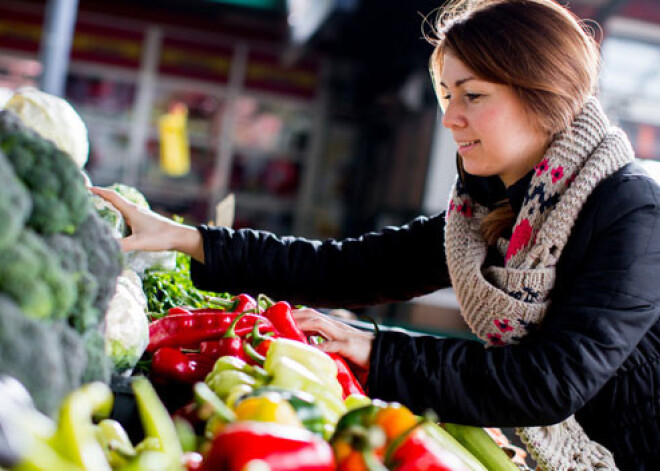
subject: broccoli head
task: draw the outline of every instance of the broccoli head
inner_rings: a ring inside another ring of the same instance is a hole
[[[76,301],[77,291],[75,280],[68,276],[61,266],[56,256],[52,254],[45,242],[32,230],[25,228],[14,244],[0,251],[0,293],[5,293],[15,300],[26,316],[41,319],[65,319]]]
[[[83,383],[96,381],[109,382],[112,374],[112,361],[109,356],[105,353],[105,340],[103,335],[98,329],[93,329],[86,332],[83,336],[83,343],[85,350],[87,360],[86,365],[81,377]]]
[[[16,176],[11,165],[4,154],[0,150],[0,187],[2,190],[0,193],[0,221],[2,221],[2,229],[0,229],[0,249],[7,247],[15,241],[24,226],[32,207],[31,199],[27,190],[23,184]]]
[[[97,290],[94,300],[93,305],[103,317],[107,309],[108,304],[115,291],[117,279],[123,268],[123,256],[118,243],[113,236],[111,228],[95,211],[91,211],[72,237],[78,243],[82,246],[87,256],[88,270],[91,275],[96,280]]]
[[[91,206],[83,176],[74,162],[52,142],[45,139],[23,125],[19,118],[10,111],[0,111],[0,149],[5,153],[17,176],[28,189],[32,197],[32,209],[27,224],[38,232],[46,234],[59,233],[73,234],[90,211]]]
[[[86,253],[83,247],[76,239],[64,234],[54,234],[43,238],[50,250],[58,259],[61,267],[67,276],[71,278],[76,286],[76,300],[68,313],[69,324],[81,333],[98,325],[102,313],[94,307],[94,303],[98,289],[98,284],[95,277],[90,273]]]
[[[39,321],[25,317],[18,306],[8,297],[0,294],[0,373],[15,377],[29,390],[38,409],[47,414],[54,415],[65,395],[80,385],[83,372],[87,364],[87,359],[82,339],[61,323],[53,324]],[[63,343],[63,336],[68,340]]]

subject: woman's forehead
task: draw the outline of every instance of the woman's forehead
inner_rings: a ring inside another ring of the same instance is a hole
[[[432,69],[433,67],[434,80],[446,87],[457,86],[467,81],[467,79],[482,80],[478,75],[452,53],[444,52],[441,61],[435,60]]]

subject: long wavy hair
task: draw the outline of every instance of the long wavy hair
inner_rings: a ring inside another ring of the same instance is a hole
[[[568,10],[553,0],[455,0],[439,10],[434,23],[426,22],[431,25],[430,31],[425,31],[425,38],[436,47],[430,58],[429,67],[441,106],[442,102],[438,82],[444,63],[444,56],[447,52],[457,58],[483,80],[510,86],[515,91],[532,122],[552,138],[559,132],[567,129],[586,101],[596,91],[600,59],[598,44],[594,37],[594,30],[584,23]],[[484,218],[482,231],[487,242],[492,245],[502,233],[513,225],[515,217],[510,205],[501,205]]]

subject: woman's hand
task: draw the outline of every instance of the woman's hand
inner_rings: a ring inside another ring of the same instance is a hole
[[[305,308],[293,310],[293,314],[301,330],[309,335],[320,335],[328,341],[319,344],[318,348],[328,353],[333,352],[338,353],[363,370],[368,370],[374,334],[370,332],[362,331],[351,326],[331,318],[313,309]]]
[[[97,187],[90,187],[91,192],[101,197],[113,205],[122,215],[125,221],[131,228],[132,234],[118,241],[124,252],[136,250],[151,251],[176,250],[188,254],[200,262],[204,262],[203,244],[201,235],[196,228],[177,223],[150,210],[139,206],[129,201],[114,191]]]

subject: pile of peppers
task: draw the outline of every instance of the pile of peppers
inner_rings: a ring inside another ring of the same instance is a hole
[[[16,416],[12,419],[12,431],[19,443],[19,452],[10,467],[12,471],[142,471],[150,470],[169,471],[193,470],[187,463],[202,463],[202,456],[198,453],[184,453],[175,425],[151,384],[145,377],[135,378],[133,385],[137,408],[146,437],[134,446],[121,424],[109,417],[114,399],[112,392],[106,384],[99,382],[89,383],[70,393],[61,404],[58,417],[55,421],[32,408],[27,393],[28,401],[13,409]]]
[[[352,409],[341,418],[331,439],[332,446],[337,460],[337,469],[341,471],[410,471],[423,469],[430,471],[483,471],[487,469],[471,454],[430,418],[415,416],[410,410],[398,403],[387,403],[377,399],[368,404]]]
[[[311,344],[296,323],[288,302],[270,302],[266,307],[243,293],[228,301],[225,308],[191,309],[176,307],[150,325],[151,379],[189,385],[193,398],[171,417],[150,382],[144,377],[131,378],[137,407],[145,438],[134,445],[120,423],[109,418],[113,400],[111,390],[102,383],[90,383],[73,392],[62,405],[58,422],[32,414],[25,425],[18,427],[22,435],[30,436],[26,450],[12,458],[11,469],[21,471],[59,470],[184,471],[282,471],[305,470],[330,471],[409,471],[422,469],[440,471],[510,471],[513,464],[487,446],[504,455],[491,440],[484,446],[484,429],[447,425],[451,435],[431,418],[419,417],[400,404],[368,399],[345,359],[338,355],[326,354]],[[10,415],[18,424],[22,412]]]
[[[215,304],[225,302],[224,308],[210,308],[190,309],[183,307],[172,307],[165,316],[152,322],[149,327],[149,343],[147,349],[151,354],[151,376],[160,383],[169,381],[191,384],[204,380],[212,370],[217,359],[226,356],[236,357],[251,365],[263,365],[272,341],[277,338],[284,338],[308,344],[308,339],[298,326],[292,314],[290,305],[285,301],[275,302],[267,300],[268,305],[265,309],[250,295],[240,294],[228,300],[215,300]],[[343,399],[352,394],[364,394],[362,387],[345,361],[341,356],[335,354],[331,356],[337,368],[337,378],[341,386]]]

